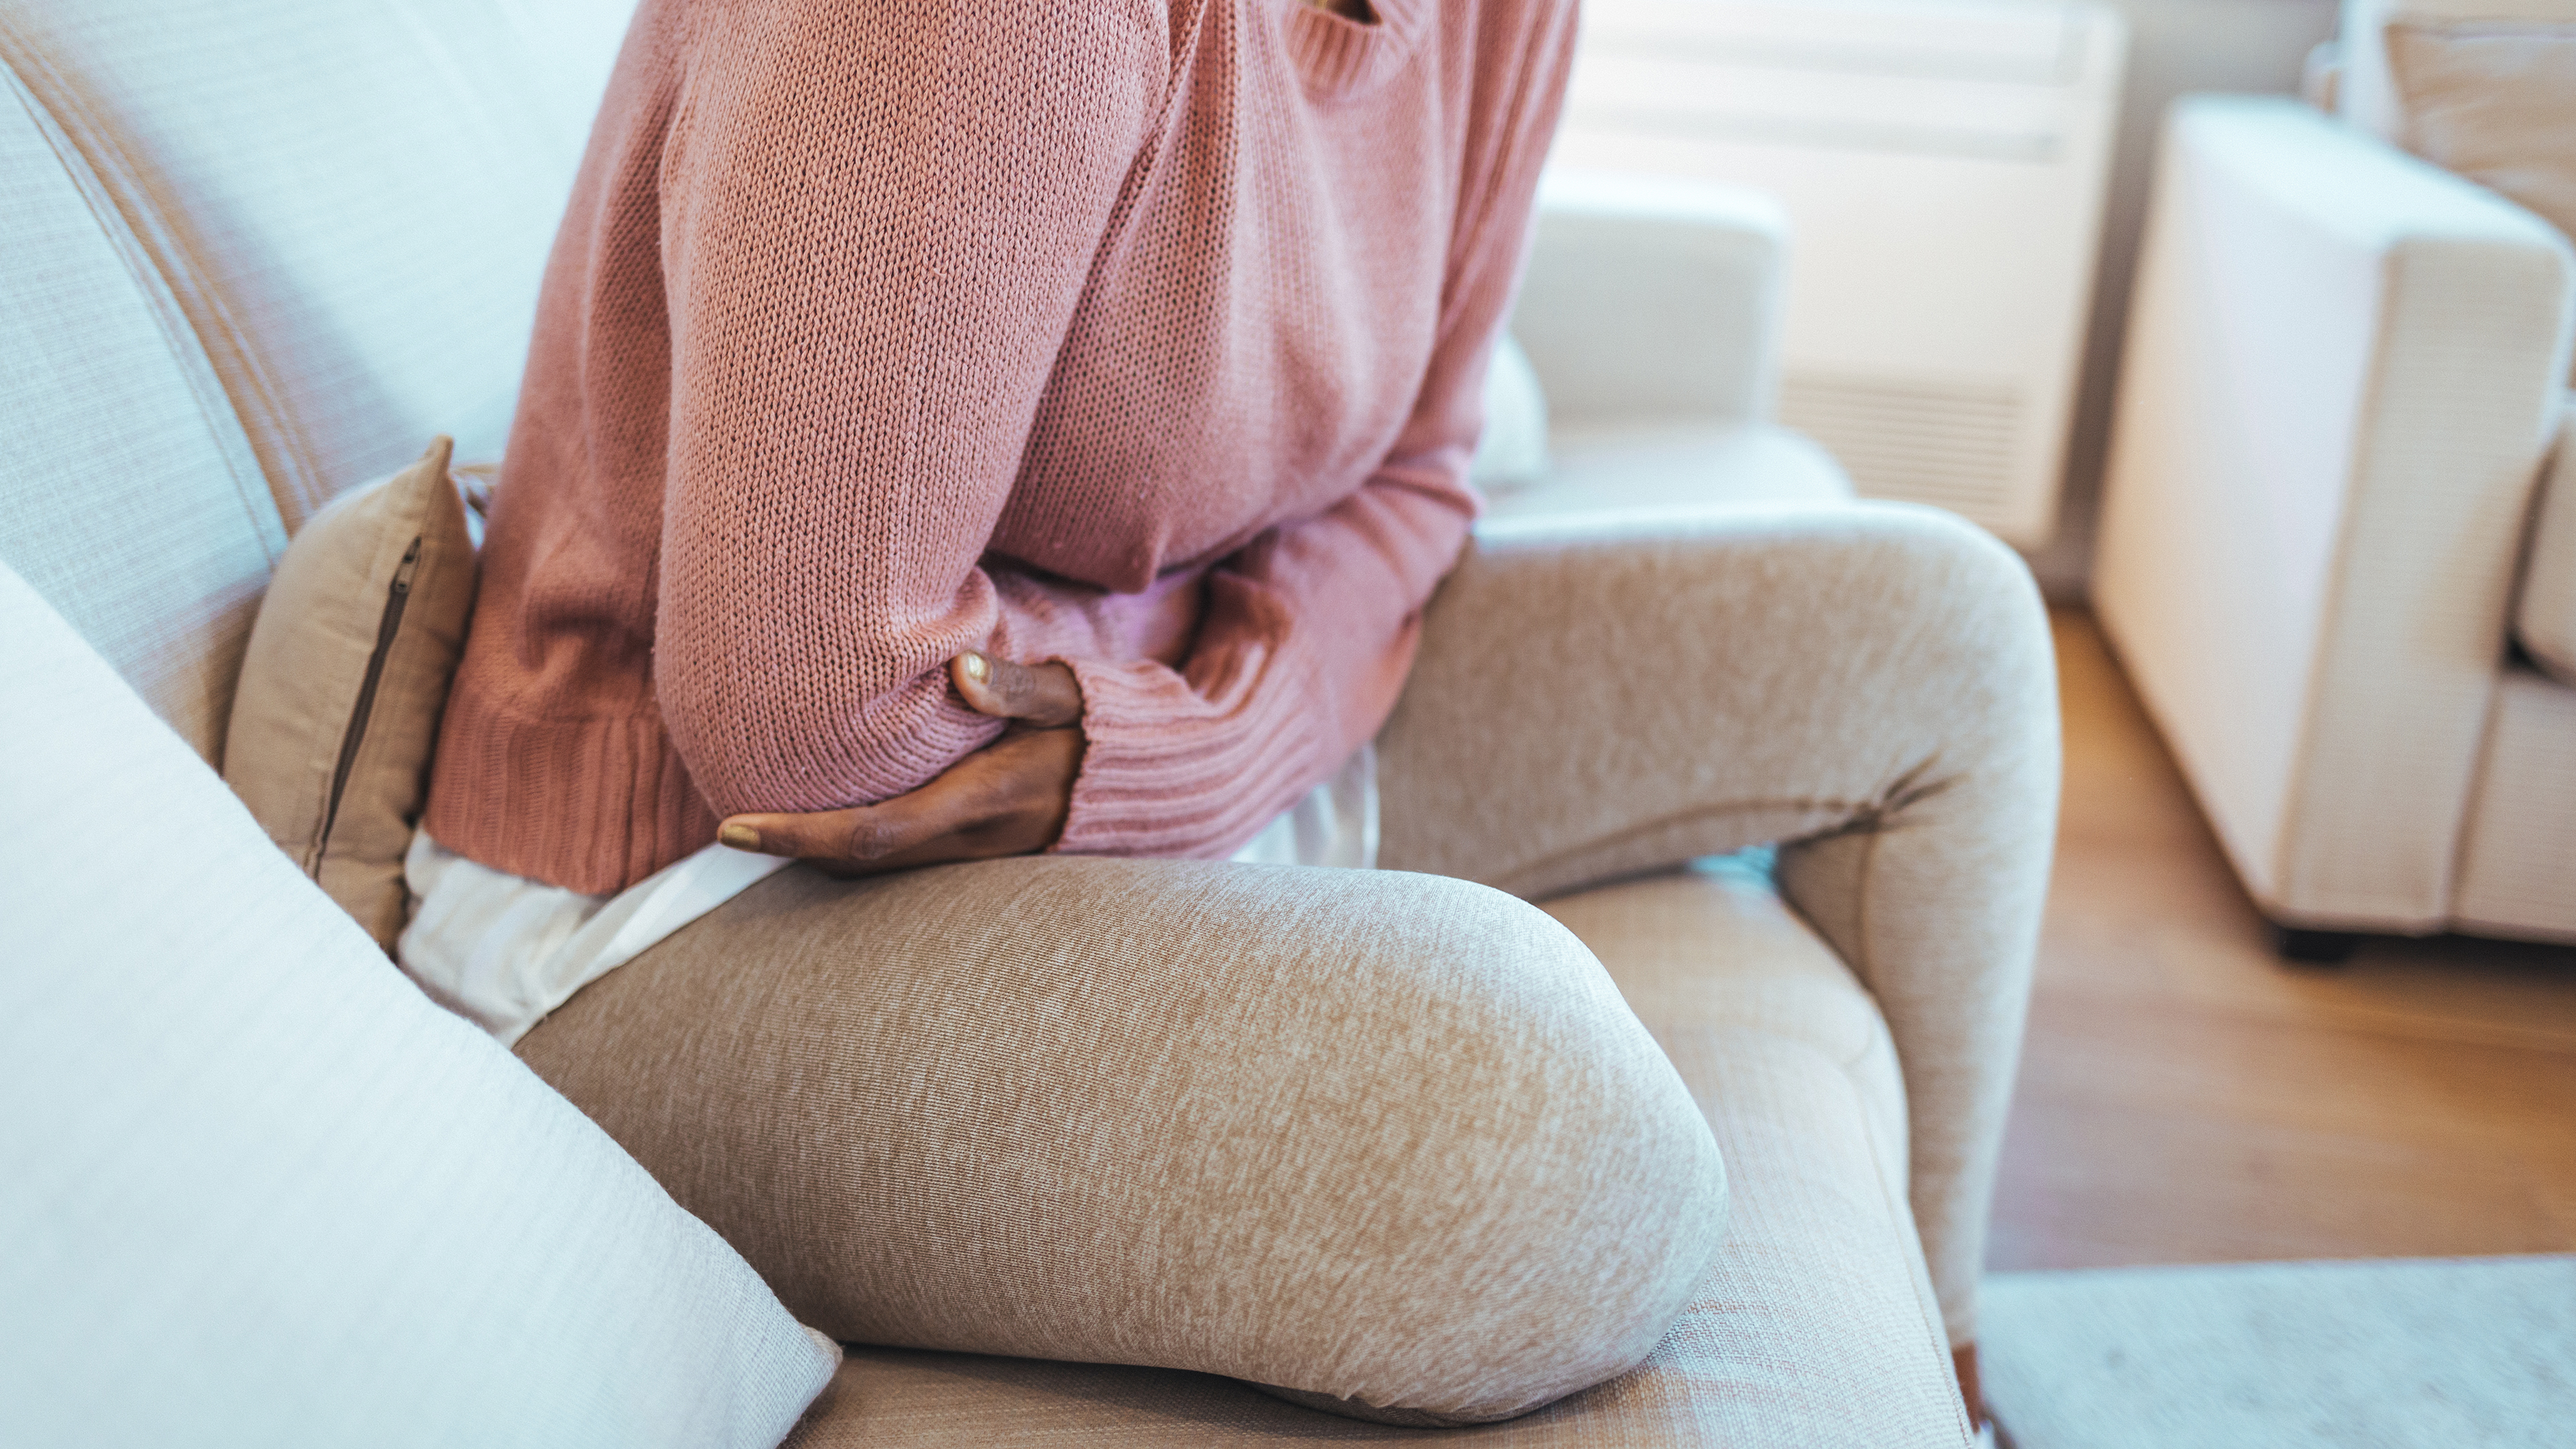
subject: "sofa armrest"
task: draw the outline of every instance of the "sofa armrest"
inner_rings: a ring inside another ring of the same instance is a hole
[[[2170,119],[2127,344],[2093,593],[2108,632],[2258,904],[2285,924],[2388,930],[2434,930],[2446,919],[2457,835],[2505,642],[2508,598],[2528,501],[2568,361],[2573,258],[2564,239],[2528,212],[2292,101],[2198,96],[2179,102]]]
[[[1512,325],[1546,391],[1552,425],[1561,429],[1636,422],[1715,424],[1768,419],[1776,390],[1776,349],[1790,232],[1784,210],[1761,193],[1685,181],[1550,169],[1542,179],[1530,259]]]

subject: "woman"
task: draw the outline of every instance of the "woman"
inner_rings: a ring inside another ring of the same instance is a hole
[[[1573,40],[1572,0],[1091,1],[648,0],[632,24],[549,268],[468,647],[446,717],[402,959],[426,987],[512,1040],[588,982],[522,1049],[747,1253],[803,1317],[845,1339],[1207,1368],[1343,1411],[1420,1423],[1509,1416],[1624,1369],[1651,1348],[1706,1262],[1722,1197],[1714,1147],[1685,1090],[1579,944],[1499,894],[1426,878],[1086,866],[1064,856],[1224,858],[1357,760],[1403,685],[1423,604],[1467,537],[1481,379],[1506,313]],[[1049,858],[848,888],[791,872],[635,959],[792,856],[844,876],[1039,852]],[[640,1123],[679,1100],[710,1182],[769,1185],[721,1202]],[[681,947],[711,943],[727,964],[677,985]]]
[[[1278,0],[1100,6],[659,3],[637,16],[549,272],[471,653],[457,682],[428,829],[479,863],[588,894],[621,890],[715,839],[719,815],[812,839],[777,815],[894,801],[975,756],[968,777],[1002,792],[1010,821],[967,839],[939,801],[872,815],[871,864],[1030,851],[1221,858],[1338,767],[1382,722],[1405,675],[1418,608],[1458,553],[1476,506],[1464,475],[1479,427],[1479,381],[1505,312],[1572,39],[1572,6],[1557,0],[1474,6],[1395,0],[1368,22]],[[1080,736],[1003,732],[1024,676],[1008,668],[991,694],[963,658],[1060,663],[1026,707]]]

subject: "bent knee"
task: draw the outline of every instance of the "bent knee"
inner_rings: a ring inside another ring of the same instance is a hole
[[[1586,948],[1544,912],[1481,885],[1403,874],[1049,856],[957,866],[857,885],[786,871],[713,920],[623,968],[532,1040],[531,1057],[753,1262],[800,1318],[842,1339],[929,1349],[1198,1369],[1366,1407],[1467,1420],[1508,1417],[1620,1372],[1648,1352],[1691,1292],[1715,1243],[1725,1192],[1713,1138],[1679,1078]]]
[[[1248,1375],[1304,1404],[1401,1423],[1466,1423],[1513,1417],[1627,1370],[1650,1352],[1696,1287],[1719,1238],[1727,1192],[1717,1146],[1686,1086],[1590,952],[1558,922],[1523,901],[1464,881],[1385,873],[1370,883],[1395,927],[1381,947],[1412,956],[1410,969],[1385,971],[1325,1097],[1350,1105],[1316,1121],[1330,1134],[1342,1222],[1312,1238],[1303,1280],[1313,1298],[1281,1315],[1314,1335],[1292,1374]]]

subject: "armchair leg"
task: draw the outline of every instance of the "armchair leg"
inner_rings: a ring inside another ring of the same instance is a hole
[[[2348,963],[2364,939],[2357,933],[2304,929],[2272,923],[2270,929],[2275,952],[2285,961],[2314,966],[2340,966]]]

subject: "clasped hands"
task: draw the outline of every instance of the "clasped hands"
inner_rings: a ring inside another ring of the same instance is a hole
[[[835,876],[857,877],[947,862],[1035,853],[1056,842],[1065,824],[1085,745],[1080,688],[1071,669],[1058,661],[1028,667],[969,650],[951,661],[950,678],[968,706],[979,713],[1013,722],[1003,735],[913,791],[873,805],[809,813],[750,813],[727,818],[717,840],[734,848],[796,858]]]

